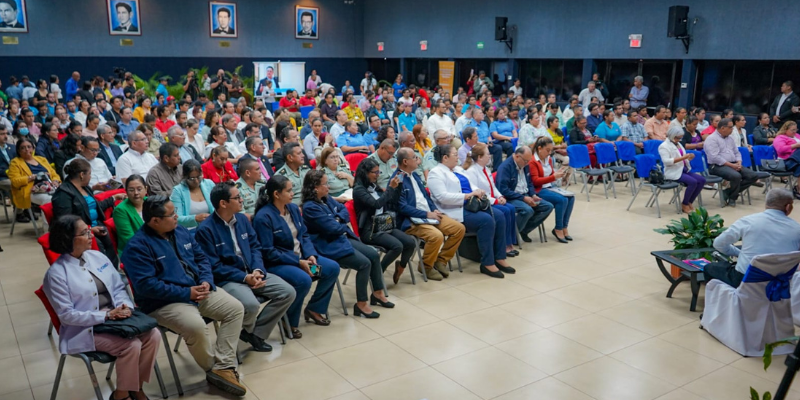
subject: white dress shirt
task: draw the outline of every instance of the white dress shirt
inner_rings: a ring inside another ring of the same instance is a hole
[[[427,212],[431,212],[430,208],[428,205],[427,200],[424,195],[421,189],[414,178],[410,177],[411,182],[414,190],[417,209]]]
[[[130,150],[124,153],[118,160],[116,168],[117,176],[117,180],[121,181],[136,173],[146,179],[147,175],[151,168],[158,164],[158,160],[151,154],[145,151],[141,154],[131,148]]]
[[[451,137],[455,137],[456,133],[454,124],[451,118],[443,113],[441,117],[435,113],[428,118],[426,127],[430,136],[434,136],[435,132],[440,129],[450,133]]]
[[[503,197],[492,178],[492,172],[487,168],[474,163],[473,165],[463,173],[469,180],[472,186],[478,189],[484,190],[491,203],[495,204],[498,199]]]

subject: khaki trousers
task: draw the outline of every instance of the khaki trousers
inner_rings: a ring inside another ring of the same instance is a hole
[[[436,225],[421,224],[419,225],[413,225],[405,231],[408,234],[419,238],[426,242],[423,257],[423,262],[426,269],[431,269],[436,261],[446,265],[454,256],[462,240],[465,233],[465,229],[464,225],[447,216],[443,216],[440,224]]]
[[[190,353],[201,368],[206,371],[233,368],[237,366],[236,354],[244,313],[243,304],[218,286],[216,291],[211,292],[208,298],[199,302],[197,306],[189,303],[173,303],[153,311],[150,315],[156,319],[159,324],[181,335],[185,341]],[[218,322],[219,326],[216,343],[212,345],[209,335],[207,325],[202,317],[206,317]]]

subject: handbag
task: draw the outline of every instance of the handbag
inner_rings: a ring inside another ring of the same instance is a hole
[[[136,337],[157,327],[158,323],[154,318],[134,308],[130,317],[119,320],[108,320],[101,324],[95,325],[93,329],[95,333],[109,334],[128,339]]]
[[[376,233],[389,232],[395,229],[396,213],[392,211],[386,211],[371,217],[370,231],[362,233],[366,236],[363,239],[371,242]]]
[[[665,178],[663,173],[660,168],[656,165],[651,169],[648,180],[650,184],[655,185],[661,185],[665,183]]]
[[[46,174],[40,172],[36,176],[33,186],[31,189],[31,194],[53,194],[59,186],[59,182],[50,180]]]
[[[785,172],[786,168],[785,163],[783,159],[761,159],[761,166],[766,170],[776,172]]]
[[[473,196],[466,202],[465,207],[466,210],[474,213],[476,212],[488,210],[491,205],[488,198],[485,194],[479,198],[477,196]]]

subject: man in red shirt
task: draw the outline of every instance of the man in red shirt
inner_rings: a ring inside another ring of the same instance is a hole
[[[294,118],[297,125],[300,125],[301,117],[298,106],[299,106],[298,101],[294,96],[295,92],[291,89],[286,91],[286,96],[281,99],[279,103],[280,108],[288,112],[291,117]]]
[[[228,181],[237,181],[239,178],[228,159],[228,150],[224,147],[217,147],[212,150],[210,160],[205,163],[201,166],[204,178],[213,181],[215,184]]]
[[[312,106],[316,106],[315,94],[315,90],[314,89],[310,89],[305,92],[305,97],[304,95],[301,99],[300,97],[299,103],[301,107]]]

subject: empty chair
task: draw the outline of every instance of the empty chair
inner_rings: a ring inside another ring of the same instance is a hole
[[[592,168],[587,146],[585,145],[571,145],[566,148],[570,159],[570,165],[577,172],[581,174],[583,185],[581,192],[586,191],[587,201],[590,201],[587,176],[595,178],[595,182],[598,178],[605,177],[603,183],[606,200],[608,197],[608,186],[610,185],[615,192],[613,178],[611,175],[611,170],[604,168]],[[594,186],[594,180],[591,185]]]
[[[800,250],[792,253],[759,255],[753,258],[739,287],[735,288],[719,280],[711,280],[706,287],[706,305],[700,325],[719,341],[743,356],[762,356],[766,344],[790,337],[794,335],[794,327],[792,315],[790,283],[800,261]],[[774,349],[773,355],[790,354],[795,347],[783,345]]]
[[[742,166],[748,168],[752,169],[756,174],[758,180],[768,180],[771,178],[771,174],[763,171],[759,171],[753,167],[753,163],[751,157],[750,150],[746,147],[737,147],[740,153],[742,158]],[[747,195],[748,200],[748,204],[752,204],[751,201],[749,186],[745,191]],[[742,197],[742,203],[744,200]]]
[[[670,182],[666,181],[662,184],[654,185],[648,181],[651,170],[655,167],[660,169],[656,161],[655,157],[649,154],[635,155],[635,166],[640,178],[640,183],[636,190],[635,194],[626,210],[629,210],[638,195],[643,187],[651,188],[652,193],[646,205],[648,207],[655,205],[657,209],[658,217],[661,218],[660,208],[658,200],[659,194],[666,190],[672,190],[673,194],[672,199],[677,199],[680,193],[679,192],[680,185],[675,182]],[[676,211],[680,214],[680,210],[676,200]]]
[[[632,195],[634,194],[634,173],[635,169],[631,166],[621,164],[614,146],[610,143],[596,143],[594,149],[596,154],[597,160],[601,167],[604,167],[610,170],[615,174],[627,175],[630,186],[631,187]],[[619,143],[625,143],[630,145],[630,147],[634,147],[633,142],[616,142]],[[614,195],[616,199],[616,194],[614,189]]]
[[[658,163],[660,163],[660,157],[658,149],[663,142],[664,141],[652,139],[651,140],[647,140],[643,142],[644,146],[644,154],[653,155]]]

